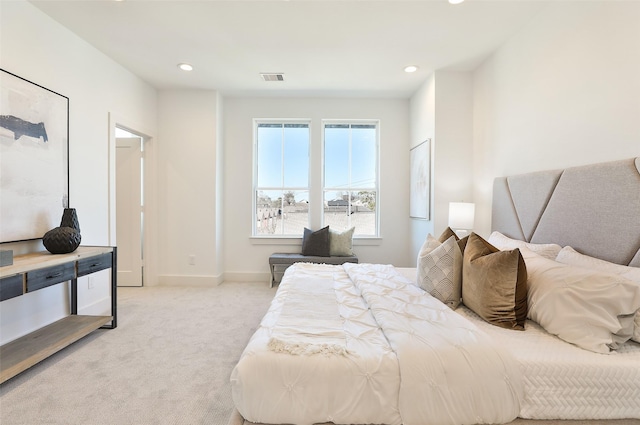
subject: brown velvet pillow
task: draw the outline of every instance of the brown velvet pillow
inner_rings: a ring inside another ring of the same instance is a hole
[[[466,245],[469,236],[463,237],[465,238],[460,239],[453,230],[449,227],[447,227],[437,240],[441,243],[443,243],[451,237],[453,236],[457,242],[460,249],[461,253],[465,253],[464,252]]]
[[[509,329],[523,330],[527,314],[527,273],[525,263],[519,249],[507,251],[500,251],[473,232],[469,237],[464,251],[462,295],[463,303],[486,321],[497,326]]]
[[[458,240],[457,242],[460,249],[463,255],[466,247],[466,245],[469,239],[469,236],[465,236],[464,238]]]
[[[443,243],[447,240],[452,236],[454,237],[457,242],[460,239],[450,227],[447,227],[443,232],[438,239],[439,243]]]

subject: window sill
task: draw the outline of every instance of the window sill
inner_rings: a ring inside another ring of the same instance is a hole
[[[302,237],[278,237],[254,236],[249,238],[252,245],[282,245],[301,246],[302,241]],[[382,244],[382,238],[378,237],[353,237],[353,246],[376,246]]]
[[[284,237],[262,236],[252,236],[250,238],[251,244],[256,245],[296,245],[300,246],[302,241],[302,237]]]

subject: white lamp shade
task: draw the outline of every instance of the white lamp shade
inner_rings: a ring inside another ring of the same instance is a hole
[[[474,224],[475,206],[475,203],[454,202],[449,203],[449,227],[453,229],[473,229]]]

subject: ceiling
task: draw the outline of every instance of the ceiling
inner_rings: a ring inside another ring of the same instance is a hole
[[[545,5],[544,1],[522,0],[466,0],[463,4],[451,5],[445,0],[292,0],[288,1],[200,0],[120,0],[31,0],[32,4],[156,88],[213,89],[229,96],[283,96],[410,97],[433,70],[473,70],[492,52],[528,23]],[[266,82],[259,76],[263,72],[285,74],[285,81]],[[180,71],[176,65],[186,61],[196,68],[190,72]],[[410,74],[403,71],[406,65],[418,65],[418,71]]]

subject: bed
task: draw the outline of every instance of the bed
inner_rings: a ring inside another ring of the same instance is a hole
[[[267,314],[249,342],[231,376],[232,394],[237,410],[247,421],[268,424],[308,424],[317,423],[452,424],[507,423],[518,417],[530,419],[640,419],[640,280],[636,281],[640,265],[640,158],[495,179],[491,235],[486,239],[474,234],[464,244],[452,237],[440,238],[429,253],[430,266],[425,268],[419,256],[418,269],[401,269],[381,264],[296,264],[287,270]],[[499,289],[488,298],[474,286],[493,281]],[[493,262],[501,264],[497,275],[485,268]],[[462,280],[458,293],[452,276]],[[434,266],[444,258],[448,266]]]

